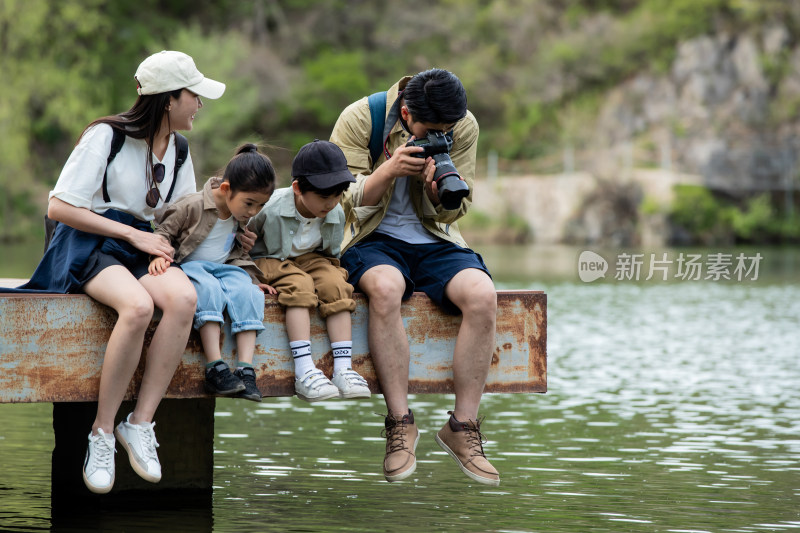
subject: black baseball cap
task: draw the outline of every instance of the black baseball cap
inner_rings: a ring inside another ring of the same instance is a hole
[[[348,167],[346,157],[340,148],[332,142],[316,139],[314,141],[303,146],[294,158],[292,165],[292,174],[293,178],[305,177],[311,185],[319,189],[327,189],[345,182],[356,182]]]

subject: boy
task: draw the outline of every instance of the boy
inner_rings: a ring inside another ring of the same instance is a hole
[[[356,308],[352,297],[353,287],[347,281],[347,272],[339,266],[340,245],[343,239],[345,216],[339,202],[343,193],[355,179],[348,169],[346,158],[339,147],[328,141],[315,140],[301,148],[292,163],[292,186],[277,190],[259,214],[250,221],[249,226],[257,235],[256,243],[249,253],[263,274],[260,280],[277,290],[279,304],[286,306],[286,326],[294,363],[296,394],[309,403],[335,398],[368,398],[370,394],[367,382],[351,368],[352,345],[350,313]],[[318,307],[326,322],[334,358],[333,379],[329,380],[315,365],[311,355],[310,309]]]

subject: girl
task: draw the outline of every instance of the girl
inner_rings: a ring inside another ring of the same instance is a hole
[[[200,97],[215,99],[222,95],[226,85],[202,76],[189,55],[174,51],[162,51],[143,60],[136,72],[138,98],[129,111],[95,120],[84,130],[49,197],[48,217],[59,222],[49,248],[32,279],[47,280],[37,289],[82,292],[115,310],[119,316],[107,344],[101,374],[97,413],[89,437],[82,478],[90,490],[100,494],[111,490],[115,477],[115,435],[127,452],[134,471],[149,482],[161,480],[161,467],[157,454],[153,417],[185,349],[197,298],[191,283],[181,269],[171,269],[162,276],[147,275],[149,255],[170,259],[173,250],[166,240],[152,233],[150,224],[156,209],[169,200],[195,191],[194,169],[189,153],[176,173],[176,130],[191,130],[196,114],[203,104]],[[114,430],[114,419],[139,362],[147,328],[156,306],[163,312],[147,352],[145,369],[134,410]],[[115,131],[124,133],[123,144],[112,163],[108,164],[110,147]]]
[[[193,284],[197,294],[197,306],[194,316],[194,327],[199,331],[207,361],[205,372],[205,387],[210,394],[233,395],[260,402],[261,397],[252,363],[257,332],[264,329],[264,290],[275,295],[275,289],[257,281],[259,271],[237,240],[250,218],[258,214],[269,199],[275,187],[275,172],[268,157],[260,153],[254,144],[246,144],[236,149],[236,154],[226,167],[222,178],[211,177],[201,192],[186,196],[167,209],[155,233],[168,239],[175,249],[174,259]],[[236,338],[238,362],[234,374],[220,356],[220,326],[226,309],[231,321],[231,329]],[[159,255],[150,262],[149,274],[160,277],[170,271],[168,258]]]

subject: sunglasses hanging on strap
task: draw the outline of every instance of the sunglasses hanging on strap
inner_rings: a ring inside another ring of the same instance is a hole
[[[164,202],[168,203],[171,199],[177,179],[178,172],[188,156],[188,142],[186,138],[178,132],[174,132],[176,147],[176,160],[173,175],[172,183]],[[110,197],[107,188],[107,169],[123,146],[126,136],[123,131],[113,128],[113,134],[110,152],[107,161],[106,169],[104,173],[102,185],[103,198],[105,202],[110,202]],[[154,182],[146,197],[146,201],[148,206],[155,208],[160,198],[160,193],[156,184],[162,182],[164,178],[164,165],[160,163],[153,166],[153,174]]]

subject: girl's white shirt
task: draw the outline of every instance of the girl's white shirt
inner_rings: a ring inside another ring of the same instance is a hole
[[[74,206],[88,209],[100,215],[110,208],[128,213],[146,221],[153,220],[157,210],[161,210],[173,181],[173,174],[176,158],[176,148],[173,135],[170,136],[168,147],[161,161],[153,153],[152,164],[163,163],[165,167],[165,179],[158,185],[162,198],[155,208],[148,207],[145,200],[148,189],[145,163],[148,146],[144,140],[127,137],[120,151],[108,167],[107,185],[110,201],[106,203],[103,198],[102,183],[113,135],[112,127],[107,124],[98,124],[86,131],[69,157],[49,198],[54,197]],[[191,156],[187,155],[186,160],[179,171],[171,203],[187,194],[196,192],[195,176]]]
[[[187,256],[182,261],[182,263],[199,260],[222,264],[226,262],[233,248],[238,224],[232,215],[225,219],[217,219],[213,227],[206,238]]]

